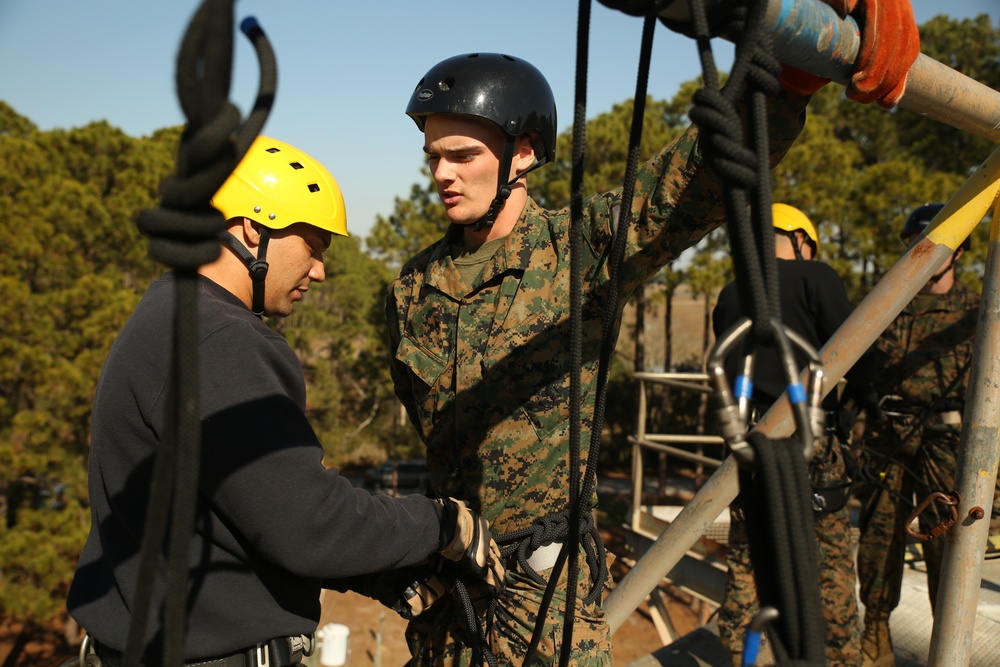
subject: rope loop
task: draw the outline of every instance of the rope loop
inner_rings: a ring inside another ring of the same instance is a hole
[[[570,534],[569,513],[562,512],[538,518],[527,528],[494,537],[500,547],[502,557],[508,561],[514,559],[522,572],[538,585],[545,586],[548,582],[527,561],[537,549],[556,543],[565,543]],[[607,565],[606,550],[591,512],[583,512],[579,527],[580,543],[584,551],[591,574],[591,591],[583,600],[586,605],[600,599],[609,576]]]

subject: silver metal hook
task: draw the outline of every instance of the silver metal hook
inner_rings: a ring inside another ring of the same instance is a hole
[[[775,337],[787,386],[786,395],[791,402],[798,433],[802,443],[804,456],[807,460],[813,456],[816,439],[822,436],[825,426],[825,414],[821,406],[823,382],[825,375],[819,355],[809,342],[792,329],[773,321]],[[743,374],[735,381],[735,395],[723,367],[724,360],[752,330],[753,321],[744,317],[719,337],[708,359],[707,371],[719,405],[716,414],[722,436],[740,465],[751,468],[754,464],[754,451],[746,440],[754,364],[754,356],[752,352],[744,357]],[[808,392],[799,381],[799,373],[792,351],[792,345],[800,349],[808,358]]]

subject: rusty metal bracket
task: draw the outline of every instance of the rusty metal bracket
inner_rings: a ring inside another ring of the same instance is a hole
[[[927,541],[939,537],[945,533],[958,521],[958,507],[960,500],[958,493],[954,491],[947,493],[938,491],[931,494],[924,499],[909,516],[906,521],[906,532],[911,536],[922,541]],[[912,523],[930,506],[931,502],[937,502],[942,505],[949,508],[950,518],[943,521],[933,527],[929,533],[922,533],[910,527]]]

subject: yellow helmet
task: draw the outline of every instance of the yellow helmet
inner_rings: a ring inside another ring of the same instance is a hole
[[[339,235],[347,236],[346,214],[343,196],[335,179],[323,165],[302,151],[284,142],[268,137],[258,136],[234,170],[212,199],[211,204],[223,214],[227,220],[237,217],[246,217],[272,229],[282,229],[300,221]]]
[[[811,241],[814,248],[814,252],[818,252],[819,246],[818,235],[815,226],[801,210],[784,203],[772,203],[772,219],[774,228],[791,233],[798,230],[802,230]]]

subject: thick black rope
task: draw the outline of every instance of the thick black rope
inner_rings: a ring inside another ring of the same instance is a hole
[[[583,201],[582,190],[585,162],[586,122],[586,86],[589,52],[590,0],[580,0],[578,6],[577,43],[575,79],[574,114],[572,144],[570,252],[570,363],[573,370],[570,375],[569,436],[569,524],[577,528],[567,532],[566,539],[555,564],[550,571],[550,578],[541,601],[536,621],[523,664],[528,665],[534,661],[544,629],[549,607],[564,564],[569,561],[563,631],[559,667],[567,667],[572,643],[573,621],[576,602],[576,583],[579,577],[578,553],[580,541],[579,528],[581,520],[580,473],[580,451],[581,387],[580,370],[582,366],[582,263],[580,259],[582,248],[582,223]]]
[[[505,562],[515,559],[521,571],[537,584],[544,586],[547,582],[528,562],[529,558],[537,549],[556,543],[565,543],[570,532],[570,523],[568,513],[560,513],[538,518],[527,528],[507,533],[496,538]],[[607,577],[606,548],[602,540],[592,514],[588,512],[581,515],[581,521],[577,532],[581,537],[581,545],[585,553],[585,558],[590,569],[591,591],[583,600],[586,605],[599,600]],[[558,578],[550,576],[549,581]]]
[[[747,533],[754,565],[761,607],[770,606],[780,610],[777,636],[771,635],[775,655],[780,665],[824,665],[825,626],[821,611],[822,605],[817,578],[817,554],[815,544],[810,481],[796,440],[774,441],[756,432],[751,432],[747,438],[755,453],[755,479],[741,499],[747,517]],[[741,484],[751,473],[743,471]],[[781,581],[781,585],[775,586],[767,582]]]
[[[567,666],[572,648],[572,631],[576,600],[576,585],[579,578],[577,560],[582,536],[589,536],[582,543],[590,570],[591,588],[583,603],[590,604],[600,600],[609,577],[605,547],[591,514],[583,514],[582,503],[588,501],[595,491],[600,448],[600,439],[606,406],[607,384],[614,346],[619,284],[619,271],[627,242],[627,231],[632,221],[631,201],[633,196],[639,155],[654,31],[656,25],[655,14],[648,15],[644,23],[626,171],[622,194],[625,210],[616,223],[616,232],[608,264],[609,280],[605,311],[602,323],[602,343],[599,357],[596,397],[585,472],[581,484],[579,435],[580,373],[582,362],[582,269],[576,259],[582,248],[582,189],[585,145],[585,118],[586,76],[590,2],[581,2],[578,27],[577,94],[573,141],[571,261],[571,328],[575,339],[570,342],[574,372],[571,380],[570,449],[570,509],[568,517],[558,515],[541,519],[530,528],[502,536],[515,543],[509,551],[516,553],[520,567],[536,584],[547,584],[525,663],[534,658],[541,637],[548,608],[567,555],[569,562],[560,666]],[[564,546],[547,582],[527,564],[528,552],[563,539]]]
[[[486,665],[490,667],[498,667],[498,662],[496,656],[489,647],[489,643],[486,636],[486,630],[479,624],[475,609],[475,605],[462,579],[456,579],[454,583],[453,594],[457,599],[458,605],[464,614],[462,618],[469,645],[473,653],[472,665]],[[490,602],[487,617],[487,626],[491,624],[495,611],[495,599]]]
[[[593,493],[596,485],[598,460],[607,401],[607,387],[616,339],[617,315],[617,306],[620,290],[620,270],[628,239],[628,232],[633,220],[632,201],[634,196],[636,175],[639,161],[654,33],[657,23],[655,14],[644,18],[633,112],[631,123],[627,162],[621,198],[622,206],[614,236],[612,251],[608,264],[609,275],[608,292],[602,324],[602,343],[599,361],[595,409],[582,496],[588,499]]]
[[[176,310],[174,329],[174,350],[165,403],[167,417],[165,431],[155,465],[139,562],[139,572],[123,664],[140,664],[168,515],[170,526],[164,618],[164,666],[171,667],[183,664],[189,548],[193,532],[199,474],[200,440],[197,303],[197,268],[216,259],[220,251],[217,239],[226,220],[208,203],[236,165],[266,120],[276,88],[275,58],[263,33],[253,20],[242,26],[257,50],[261,71],[261,83],[255,107],[241,128],[239,111],[228,100],[232,66],[233,0],[205,0],[190,22],[178,55],[176,81],[180,103],[188,121],[181,137],[175,172],[161,183],[159,208],[141,211],[136,224],[150,239],[150,255],[175,270]]]
[[[591,11],[591,0],[580,0],[578,12],[577,46],[571,182],[570,279],[571,364],[575,372],[571,373],[570,404],[569,482],[570,486],[569,516],[570,526],[580,527],[582,507],[580,492],[581,422],[581,400],[582,392],[580,372],[583,354],[582,315],[583,307],[582,272],[583,182],[585,170],[587,72],[589,60],[589,34]],[[579,572],[578,554],[580,537],[578,529],[570,531],[563,548],[568,561],[568,573],[562,641],[559,663],[560,667],[567,667],[571,648]],[[553,567],[552,578],[558,581],[560,571]],[[539,616],[544,626],[544,616]]]
[[[695,94],[691,118],[699,127],[701,148],[707,165],[719,174],[726,187],[725,205],[740,299],[750,306],[753,346],[773,341],[779,349],[789,381],[797,376],[791,344],[781,324],[777,261],[773,248],[767,108],[767,98],[780,96],[780,66],[770,53],[770,38],[762,26],[766,2],[753,2],[749,7],[737,6],[731,14],[728,33],[740,35],[731,77],[722,91],[718,87],[710,43],[708,21],[702,0],[691,0],[695,34],[703,67],[705,87]],[[768,499],[764,505],[749,501],[747,511],[751,555],[761,602],[779,608],[774,642],[779,664],[822,664],[825,630],[820,604],[815,545],[813,537],[811,492],[806,463],[795,440],[771,441],[754,432],[749,439],[755,453],[756,475],[743,474],[740,487],[753,490],[744,497]],[[748,96],[749,148],[746,144],[736,102]],[[810,424],[805,402],[791,403],[799,424]],[[769,532],[759,533],[765,522]]]

